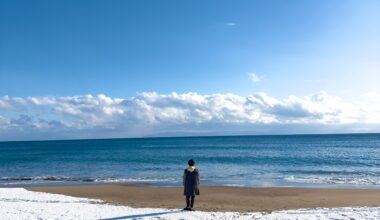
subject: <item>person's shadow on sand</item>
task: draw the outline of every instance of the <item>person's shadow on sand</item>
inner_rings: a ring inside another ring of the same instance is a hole
[[[182,212],[182,210],[176,210],[174,211],[158,212],[154,213],[150,213],[134,215],[120,216],[121,217],[108,218],[100,219],[103,220],[118,220],[125,219],[140,218],[147,217],[158,216],[166,214],[170,214]]]

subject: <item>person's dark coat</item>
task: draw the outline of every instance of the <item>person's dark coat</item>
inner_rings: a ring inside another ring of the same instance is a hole
[[[184,195],[187,196],[192,196],[199,195],[199,173],[197,169],[196,168],[192,171],[190,171],[187,169],[184,170],[183,180],[184,190]]]

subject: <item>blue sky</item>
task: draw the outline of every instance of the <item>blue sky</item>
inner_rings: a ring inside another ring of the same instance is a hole
[[[72,116],[42,113],[34,107],[16,107],[8,103],[11,98],[46,97],[54,98],[104,94],[111,98],[132,99],[144,92],[153,92],[159,95],[196,93],[204,96],[230,93],[245,98],[252,94],[264,93],[284,103],[289,96],[296,96],[304,100],[316,93],[326,93],[358,107],[364,93],[372,101],[359,106],[371,105],[372,114],[377,114],[380,74],[380,1],[335,1],[170,1],[9,1],[1,0],[0,5],[0,94],[4,103],[0,115],[3,119],[3,130],[10,132],[9,124],[26,114],[36,123],[41,120],[70,121]],[[122,135],[125,128],[116,128]],[[57,106],[45,107],[53,111]],[[256,78],[254,83],[251,78],[253,72]]]

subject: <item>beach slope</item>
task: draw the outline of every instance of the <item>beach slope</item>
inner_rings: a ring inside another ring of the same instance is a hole
[[[287,187],[277,188],[249,188],[218,186],[203,186],[201,189],[201,195],[196,198],[196,209],[203,211],[225,211],[248,212],[270,212],[278,210],[290,210],[294,209],[323,207],[327,208],[342,207],[380,207],[380,190],[368,189],[328,189],[294,188]],[[157,187],[143,186],[121,185],[99,185],[77,186],[39,187],[27,187],[28,190],[39,192],[43,192],[94,199],[100,199],[106,202],[140,208],[144,207],[155,208],[166,208],[170,209],[183,208],[184,204],[183,192],[181,187]]]

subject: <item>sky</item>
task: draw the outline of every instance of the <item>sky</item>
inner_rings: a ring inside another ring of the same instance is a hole
[[[190,1],[152,0],[74,1],[42,0],[36,1],[0,0],[0,140],[27,140],[162,136],[319,133],[380,132],[380,2],[376,0],[348,0],[230,1],[219,0],[211,1],[198,0]]]

